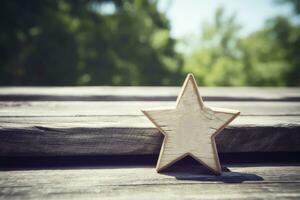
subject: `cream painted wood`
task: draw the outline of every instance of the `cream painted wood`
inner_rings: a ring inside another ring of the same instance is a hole
[[[215,142],[215,136],[240,113],[239,111],[220,108],[214,108],[205,106],[201,97],[195,80],[192,74],[188,74],[183,86],[183,88],[179,96],[178,96],[176,108],[167,109],[143,110],[143,112],[154,124],[162,133],[165,137],[161,149],[158,161],[156,168],[158,172],[163,170],[185,156],[189,155],[201,163],[216,174],[220,174],[221,170]]]

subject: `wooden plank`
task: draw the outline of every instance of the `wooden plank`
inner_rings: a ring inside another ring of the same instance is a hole
[[[0,117],[0,156],[58,156],[81,155],[132,155],[136,154],[145,155],[158,153],[163,137],[144,116],[102,116],[80,117]],[[219,152],[257,152],[300,151],[300,118],[297,116],[242,116],[238,118],[216,138],[216,140]]]
[[[63,128],[67,129],[78,128],[94,128],[98,129],[105,128],[119,128],[130,129],[141,128],[146,130],[149,129],[154,129],[154,125],[144,116],[124,115],[100,115],[98,116],[55,116],[51,117],[33,116],[0,116],[0,129],[13,128],[25,129],[28,128],[34,128],[38,127],[48,129]],[[268,127],[279,128],[281,127],[298,128],[300,121],[299,116],[240,116],[229,125],[232,129],[245,127],[258,129],[264,127]]]
[[[175,170],[161,174],[156,173],[154,167],[142,166],[138,166],[127,168],[118,168],[118,166],[109,166],[104,168],[90,169],[38,170],[6,171],[0,172],[0,199],[56,199],[60,198],[65,199],[156,199],[215,199],[219,198],[226,199],[299,199],[300,195],[300,170],[299,166],[259,166],[237,167],[229,166],[227,172],[223,172],[221,176],[216,176],[204,173],[200,167],[186,167],[184,171]],[[227,184],[229,183],[243,183],[241,184]]]
[[[51,116],[86,116],[109,115],[143,115],[140,109],[148,109],[162,107],[174,107],[176,102],[162,101],[163,102],[157,101],[115,101],[111,102],[107,101],[52,101],[46,102],[48,101],[6,102],[0,102],[0,116],[44,116],[42,117]],[[215,107],[224,107],[239,110],[243,116],[258,115],[280,116],[283,115],[296,115],[300,116],[300,102],[238,102],[210,101],[204,103],[208,106]]]
[[[167,185],[139,185],[121,186],[117,185],[111,186],[101,186],[88,184],[90,188],[78,186],[77,182],[70,182],[74,185],[66,184],[59,184],[56,186],[50,185],[34,186],[6,187],[0,188],[2,192],[0,198],[4,200],[19,199],[28,199],[51,200],[62,199],[66,200],[81,199],[87,199],[91,200],[106,199],[138,200],[143,199],[147,200],[158,199],[173,199],[178,200],[187,199],[196,200],[201,199],[205,200],[226,199],[246,200],[269,199],[292,200],[298,200],[300,183],[269,183],[253,185],[245,184],[223,184],[221,185],[213,184]]]
[[[103,87],[92,87],[87,87],[0,87],[0,101],[66,101],[64,100],[73,101],[148,101],[175,101],[180,90],[180,87]],[[242,101],[300,101],[300,88],[288,88],[248,87],[200,87],[200,93],[205,101],[225,101],[229,100]]]

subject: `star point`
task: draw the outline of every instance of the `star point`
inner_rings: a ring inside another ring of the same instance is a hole
[[[202,98],[198,90],[198,87],[194,77],[192,74],[188,74],[185,80],[180,94],[177,99],[175,108],[163,109],[144,110],[142,111],[149,119],[160,131],[164,136],[164,138],[157,163],[156,170],[160,172],[184,157],[189,155],[216,174],[221,174],[221,167],[218,156],[215,140],[215,136],[219,133],[235,118],[239,115],[239,111],[228,109],[208,107],[204,105]]]

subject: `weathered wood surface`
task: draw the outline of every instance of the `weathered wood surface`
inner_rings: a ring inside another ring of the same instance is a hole
[[[134,101],[175,101],[180,90],[180,87],[0,87],[0,101],[22,101],[26,100],[35,101],[62,101],[66,100],[71,101],[75,100],[76,101]],[[241,101],[300,101],[300,88],[290,88],[248,87],[236,87],[232,88],[228,87],[200,87],[200,92],[205,101],[226,101],[230,100]]]
[[[53,159],[59,156],[84,156],[95,156],[98,160],[98,155],[141,155],[158,154],[162,140],[162,136],[142,114],[139,110],[144,109],[164,106],[168,107],[173,106],[180,89],[176,87],[0,87],[0,157],[12,159],[26,156],[21,159],[45,157],[49,156]],[[181,169],[176,167],[162,174],[157,174],[153,166],[113,166],[107,165],[86,169],[45,169],[4,171],[0,171],[0,199],[172,199],[300,199],[300,166],[282,166],[228,166],[230,171],[226,171],[220,176],[209,175],[198,166],[195,168],[186,166]],[[201,87],[200,92],[208,106],[230,108],[240,110],[242,116],[238,118],[216,138],[219,152],[294,152],[294,156],[300,150],[300,88],[205,88]]]
[[[52,116],[96,116],[103,115],[107,116],[112,115],[143,115],[140,109],[146,109],[164,107],[174,107],[175,103],[174,101],[114,101],[113,102],[107,101],[103,101],[99,102],[95,101],[38,101],[2,102],[0,100],[0,117],[13,116],[39,116],[43,117]],[[242,116],[251,116],[249,115],[258,116],[258,115],[265,116],[300,116],[300,102],[242,102],[236,101],[232,102],[228,101],[209,101],[204,104],[213,107],[224,107],[239,110]]]
[[[0,156],[53,156],[58,155],[62,156],[79,155],[108,155],[157,154],[162,141],[162,136],[142,114],[141,109],[160,107],[173,107],[176,102],[164,100],[175,100],[180,88],[174,87],[0,87]],[[242,115],[236,120],[216,138],[219,152],[255,152],[300,151],[300,99],[300,88],[201,88],[200,93],[209,99],[218,101],[205,101],[207,106],[218,107],[223,107],[240,110]],[[25,101],[27,100],[43,100],[41,101]],[[240,101],[226,101],[228,100],[242,100]],[[133,100],[146,100],[144,101],[131,101]]]
[[[239,167],[229,166],[227,171],[223,172],[221,176],[217,176],[206,174],[200,167],[186,167],[182,169],[173,168],[173,170],[161,174],[157,174],[153,166],[139,166],[123,168],[115,166],[85,169],[28,170],[14,171],[0,171],[0,199],[108,199],[195,199],[300,199],[300,166],[255,166]]]
[[[0,117],[0,156],[18,156],[63,155],[109,155],[158,154],[163,137],[153,125],[143,116],[103,116],[81,117],[22,117]],[[216,138],[216,140],[219,152],[266,152],[289,151],[300,151],[300,118],[296,116],[242,116],[238,118]]]

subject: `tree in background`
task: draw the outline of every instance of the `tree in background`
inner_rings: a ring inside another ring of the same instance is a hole
[[[62,0],[58,1],[46,0],[42,1],[36,0],[5,0],[0,3],[0,20],[1,24],[0,39],[0,85],[7,85],[175,85],[181,80],[181,73],[182,59],[174,50],[175,40],[170,38],[168,21],[164,15],[157,10],[156,1],[146,1],[132,0],[128,1],[108,0]],[[102,12],[105,5],[114,9],[109,13]]]
[[[286,18],[282,17],[278,17],[274,19],[271,27],[277,39],[280,46],[286,50],[285,57],[290,66],[285,73],[285,77],[286,85],[291,86],[300,86],[300,58],[299,54],[300,50],[300,0],[280,0],[279,2],[285,3],[289,3],[293,6],[294,10],[294,17],[298,23],[294,25]]]
[[[200,38],[199,48],[186,57],[184,69],[187,72],[192,72],[195,74],[201,85],[221,85],[225,86],[238,85],[242,85],[244,82],[243,67],[240,61],[240,52],[237,47],[238,39],[238,33],[240,26],[235,21],[235,17],[234,15],[227,17],[221,7],[216,11],[213,23],[205,23],[202,30],[202,34]]]
[[[181,55],[174,50],[176,41],[170,37],[170,27],[165,15],[157,10],[157,2],[153,0],[129,0],[125,1],[113,0],[26,0],[5,0],[0,2],[0,85],[180,85],[185,73],[193,72],[201,85],[216,86],[300,86],[300,25],[289,18],[281,16],[268,20],[263,28],[245,37],[241,37],[239,33],[241,26],[235,22],[235,15],[227,16],[224,10],[220,8],[216,11],[213,22],[204,24],[200,38],[191,41],[194,47],[193,51],[185,55],[184,64]],[[280,3],[287,3],[293,6],[296,18],[299,19],[300,5],[298,0],[276,0]]]
[[[292,26],[286,18],[282,17],[276,17],[268,21],[263,29],[254,33],[247,37],[240,40],[240,48],[243,55],[242,60],[244,67],[244,72],[246,75],[245,83],[244,84],[256,86],[294,86],[300,84],[296,77],[300,75],[295,73],[300,66],[294,61],[298,59],[296,55],[292,55],[291,52],[293,52],[297,49],[292,34],[299,34],[294,38],[299,38],[300,34],[296,31],[297,27]]]
[[[288,18],[281,16],[268,20],[263,28],[245,37],[239,37],[240,26],[235,21],[235,15],[226,16],[223,9],[220,8],[216,11],[213,23],[207,23],[203,25],[202,33],[198,47],[190,54],[185,56],[184,72],[193,72],[202,85],[221,86],[298,86],[300,85],[300,59],[299,55],[300,49],[300,29],[299,24],[292,24]],[[299,1],[289,0],[284,1],[294,4],[295,12],[299,14]]]

